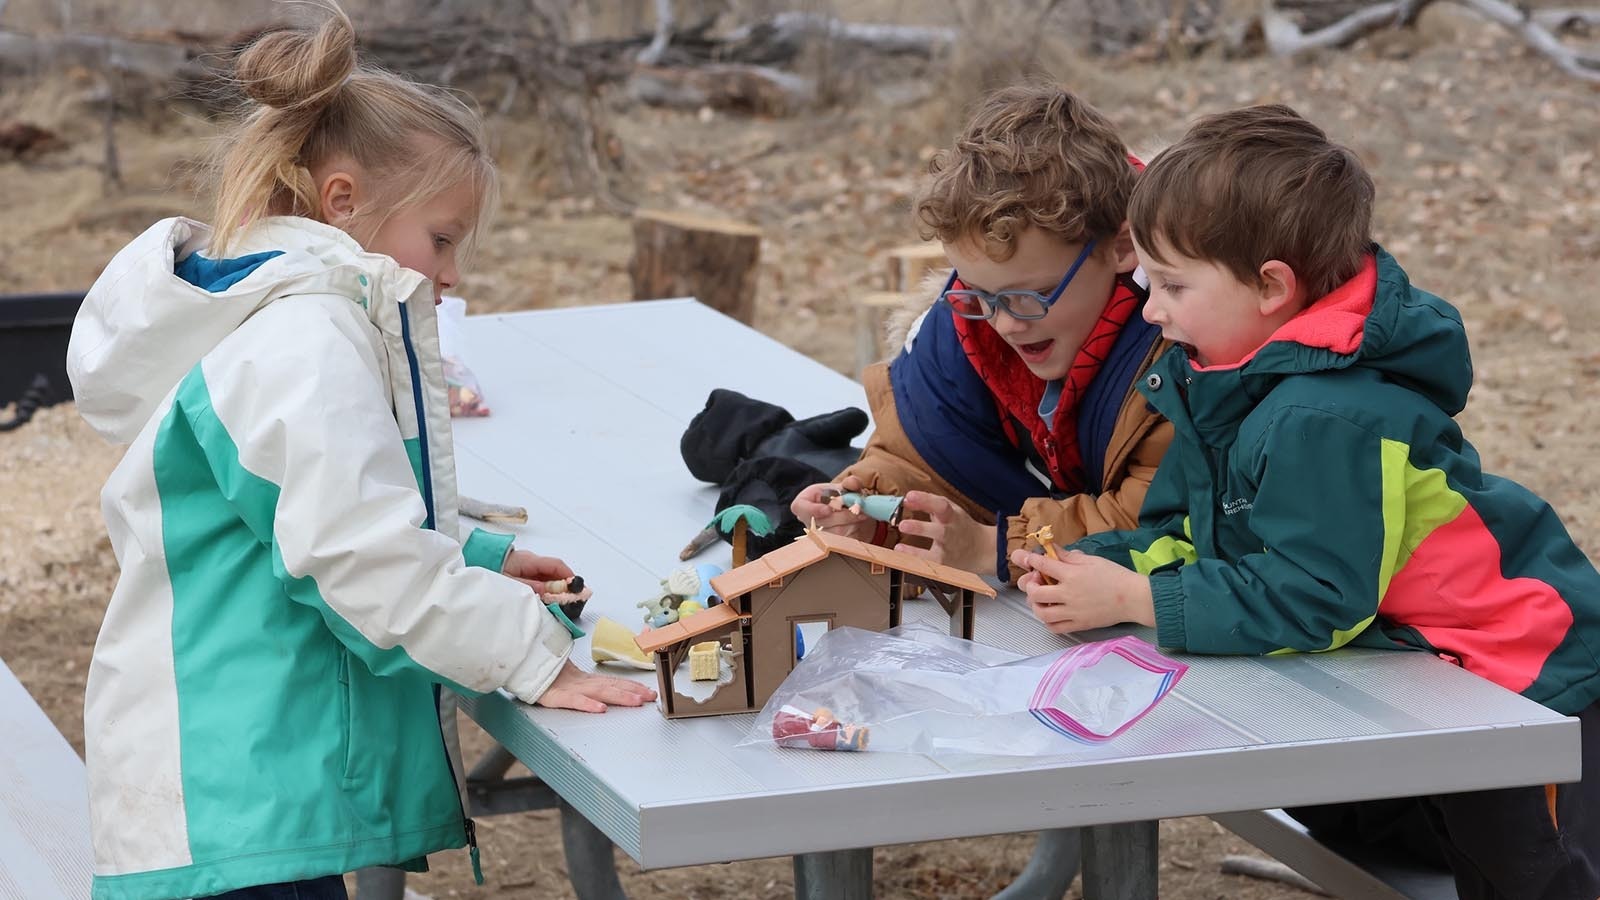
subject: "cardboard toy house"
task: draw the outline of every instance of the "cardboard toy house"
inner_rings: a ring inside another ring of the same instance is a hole
[[[829,629],[846,626],[878,631],[900,625],[903,598],[916,587],[939,604],[950,617],[950,634],[970,640],[973,634],[974,595],[995,596],[995,591],[975,574],[846,537],[810,530],[792,543],[710,580],[711,588],[724,602],[662,628],[638,636],[639,649],[655,655],[663,713],[670,718],[758,712],[805,653],[804,649]],[[691,677],[678,669],[693,646],[700,646],[716,641],[722,666],[720,681],[701,699],[679,690],[674,681]]]

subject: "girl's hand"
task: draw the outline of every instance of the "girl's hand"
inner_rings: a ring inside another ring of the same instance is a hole
[[[502,568],[502,574],[534,587],[538,582],[538,589],[542,589],[543,582],[571,578],[574,574],[569,566],[558,558],[539,556],[529,551],[513,549],[508,555]]]
[[[1155,625],[1152,595],[1148,578],[1109,561],[1074,550],[1067,552],[1060,561],[1041,554],[1019,550],[1012,553],[1011,562],[1028,571],[1018,581],[1018,586],[1027,596],[1032,613],[1053,632],[1066,634],[1129,622],[1150,626]],[[1040,578],[1041,573],[1057,582],[1046,585]]]
[[[822,491],[829,490],[844,492],[858,492],[864,487],[857,476],[849,476],[836,483],[822,483],[810,485],[801,491],[791,503],[791,511],[803,526],[808,527],[814,522],[820,529],[865,541],[870,539],[876,528],[876,522],[864,515],[854,513],[847,509],[835,509],[821,499]]]
[[[578,668],[570,660],[565,663],[553,682],[536,701],[538,706],[596,713],[604,713],[608,706],[638,707],[657,698],[655,691],[632,680],[586,672]]]
[[[962,507],[943,496],[920,491],[910,491],[905,496],[905,508],[928,515],[927,521],[905,517],[898,526],[901,534],[926,538],[932,542],[927,550],[902,543],[896,546],[896,550],[914,554],[935,562],[982,574],[994,570],[997,527],[983,525],[971,517]]]

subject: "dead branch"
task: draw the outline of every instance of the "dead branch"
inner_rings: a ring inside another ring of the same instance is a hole
[[[1527,11],[1502,0],[1452,0],[1519,34],[1528,45],[1552,61],[1564,72],[1587,81],[1600,82],[1600,56],[1580,52],[1564,44]]]
[[[1269,2],[1262,13],[1262,25],[1268,48],[1274,55],[1287,57],[1311,50],[1346,46],[1363,36],[1384,28],[1413,25],[1423,9],[1439,0],[1392,0],[1364,8],[1334,23],[1307,34],[1292,20],[1281,13]],[[1568,74],[1589,81],[1600,82],[1600,56],[1580,51],[1561,42],[1544,22],[1558,22],[1562,28],[1600,18],[1600,12],[1570,10],[1545,12],[1563,14],[1558,16],[1539,16],[1503,0],[1447,0],[1518,34],[1523,41]]]
[[[1600,9],[1592,8],[1568,8],[1564,9],[1541,9],[1534,12],[1533,17],[1535,22],[1554,33],[1559,33],[1578,26],[1587,28],[1600,27]]]
[[[17,71],[30,73],[76,65],[91,70],[100,68],[110,58],[119,69],[133,75],[161,79],[170,78],[189,57],[189,48],[181,44],[82,34],[34,35],[0,29],[0,71]]]
[[[1407,4],[1402,0],[1391,0],[1353,13],[1345,18],[1307,34],[1291,19],[1269,3],[1263,11],[1261,18],[1263,34],[1269,51],[1275,56],[1290,57],[1310,50],[1343,47],[1374,31],[1397,24]]]
[[[647,48],[640,53],[638,60],[641,64],[649,66],[657,65],[669,43],[675,23],[675,19],[672,0],[655,0],[656,26],[651,42]]]
[[[745,115],[780,116],[790,115],[813,104],[818,96],[815,84],[805,77],[769,67],[738,64],[711,64],[697,67],[652,68],[640,67],[628,80],[627,93],[632,99],[650,105],[696,110],[703,107]]]
[[[783,12],[767,21],[735,29],[727,38],[728,43],[734,45],[761,40],[776,44],[799,44],[808,38],[853,44],[880,53],[929,55],[955,43],[956,30],[949,28],[860,23],[849,23],[833,17],[804,12]]]
[[[1330,896],[1326,891],[1288,866],[1274,860],[1238,855],[1225,855],[1219,868],[1222,874],[1234,874],[1291,885],[1303,891],[1321,896]]]

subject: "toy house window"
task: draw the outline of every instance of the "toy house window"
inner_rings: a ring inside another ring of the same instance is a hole
[[[870,575],[881,575],[886,573],[886,566],[881,563],[874,562],[870,564]]]
[[[814,648],[819,640],[831,629],[832,616],[809,619],[800,619],[792,620],[794,636],[793,646],[794,652],[792,664],[797,664],[806,654],[808,650]]]
[[[784,579],[781,575],[768,583],[766,587],[773,588],[779,588],[783,587]]]

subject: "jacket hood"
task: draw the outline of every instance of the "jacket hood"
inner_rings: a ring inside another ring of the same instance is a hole
[[[349,235],[331,226],[299,217],[271,217],[254,224],[240,236],[236,256],[226,260],[190,259],[209,245],[211,228],[187,218],[170,218],[156,223],[114,256],[86,296],[75,321],[69,345],[67,366],[80,413],[106,440],[130,443],[182,377],[202,358],[257,311],[283,297],[309,293],[345,294],[372,315],[380,297],[404,302],[420,289],[432,290],[426,278],[382,255],[367,253]],[[206,275],[198,285],[178,273],[185,261],[190,279],[199,271]]]
[[[1202,430],[1225,426],[1244,414],[1284,377],[1358,367],[1374,370],[1386,380],[1417,392],[1453,417],[1465,407],[1473,377],[1466,333],[1457,310],[1441,298],[1414,287],[1391,255],[1376,246],[1357,275],[1283,325],[1264,345],[1241,362],[1225,366],[1201,367],[1187,360],[1191,411]]]

